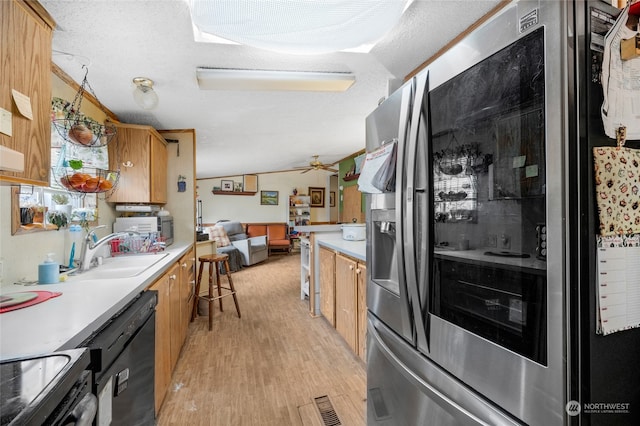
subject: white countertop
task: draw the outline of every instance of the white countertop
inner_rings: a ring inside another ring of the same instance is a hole
[[[84,279],[82,274],[68,277],[67,281],[54,284],[26,286],[16,285],[2,288],[2,294],[29,291],[43,291],[62,292],[62,295],[38,304],[0,314],[0,360],[35,355],[77,347],[110,318],[150,285],[184,254],[193,244],[177,242],[169,246],[164,252],[169,254],[137,276],[117,279],[109,278],[107,269],[100,279]]]
[[[320,246],[324,246],[333,249],[360,260],[366,261],[366,240],[356,241],[343,240],[342,233],[333,233],[331,234],[316,234],[315,239]]]

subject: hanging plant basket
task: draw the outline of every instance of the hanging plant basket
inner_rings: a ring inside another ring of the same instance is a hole
[[[107,115],[105,109],[101,104],[87,80],[88,69],[86,69],[85,75],[81,85],[72,103],[64,106],[62,117],[53,118],[52,123],[59,134],[64,140],[77,145],[88,147],[97,147],[106,146],[115,136],[117,131],[115,125],[108,123],[101,124],[87,117],[80,112],[82,101],[87,90],[97,101],[101,110]]]

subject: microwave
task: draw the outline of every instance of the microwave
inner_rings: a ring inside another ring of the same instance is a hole
[[[174,237],[173,216],[145,216],[143,217],[117,217],[112,230],[115,232],[136,231],[144,235],[148,235],[156,232],[164,241],[168,245],[173,243]]]

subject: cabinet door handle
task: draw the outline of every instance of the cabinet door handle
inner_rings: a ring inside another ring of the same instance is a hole
[[[181,268],[186,268],[187,267],[187,263],[185,261],[181,266],[183,267]]]
[[[361,273],[361,269],[359,268],[356,269],[356,274],[360,274]]]
[[[174,274],[173,274],[169,276],[169,279],[174,280],[176,279],[176,275]]]
[[[349,269],[352,270],[354,269],[354,266],[353,265],[349,265]]]

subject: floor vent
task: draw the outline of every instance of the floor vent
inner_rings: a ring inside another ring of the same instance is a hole
[[[315,402],[318,409],[322,418],[323,422],[325,426],[341,426],[342,424],[338,416],[333,407],[329,398],[327,395],[315,398]]]

